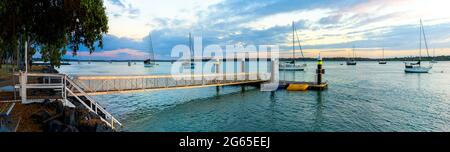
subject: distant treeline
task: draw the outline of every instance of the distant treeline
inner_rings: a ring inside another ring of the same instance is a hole
[[[359,61],[378,61],[382,60],[387,61],[415,61],[419,60],[419,57],[395,57],[393,58],[383,58],[385,59],[377,58],[354,58],[354,60]],[[421,60],[424,61],[429,61],[433,60],[438,61],[450,61],[450,56],[437,56],[435,57],[421,57]],[[333,58],[323,58],[323,60],[330,61],[346,61],[349,59],[345,57],[335,57]],[[310,58],[309,60],[316,60],[311,58]]]
[[[63,59],[62,62],[79,62],[77,61],[84,62],[134,62],[142,62],[145,60],[87,60],[67,59]],[[419,57],[396,57],[392,58],[386,58],[382,60],[389,61],[415,61],[419,60]],[[422,57],[421,60],[424,61],[429,61],[433,60],[438,61],[450,61],[450,56],[437,56],[435,57]],[[349,59],[346,57],[326,57],[322,59],[325,61],[346,61]],[[354,58],[354,60],[359,61],[378,61],[382,59],[378,58]],[[318,59],[316,58],[296,58],[297,61],[315,61]],[[170,59],[165,60],[157,59],[156,62],[174,62],[178,60],[168,60]],[[280,61],[288,61],[292,60],[292,58],[280,58]],[[42,61],[42,59],[38,58],[34,58],[33,61]],[[204,59],[201,61],[209,61],[212,59]],[[264,59],[259,59],[262,60]]]

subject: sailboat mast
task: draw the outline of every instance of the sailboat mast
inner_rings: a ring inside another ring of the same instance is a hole
[[[419,35],[420,33],[419,38],[419,63],[421,60],[421,51],[422,43],[421,45],[422,41],[422,21],[420,18],[420,28],[419,26],[420,30],[420,31]]]
[[[189,32],[189,43],[190,57],[191,63],[193,59],[192,43],[191,32],[190,34]]]
[[[355,46],[353,44],[352,52],[353,56],[352,60],[355,60],[355,53],[354,49],[355,51]]]
[[[302,47],[301,45],[299,36],[296,28],[294,28],[295,30],[295,34],[297,38],[297,43],[299,44],[299,48],[301,53],[302,59],[303,57],[303,61],[305,64],[305,59]]]
[[[437,57],[435,55],[435,48],[433,48],[433,57]]]
[[[421,21],[421,25],[424,41],[427,53],[428,58],[430,56],[429,53],[427,41],[424,29],[423,24],[421,19],[420,23]]]
[[[294,20],[292,23],[292,32],[293,30],[292,36],[293,34],[292,39],[293,37],[292,42],[292,46],[293,54],[292,52],[293,59],[293,63],[295,67],[295,31]]]
[[[150,50],[149,55],[150,62],[151,64],[152,60],[154,60],[154,58],[153,47],[151,34],[149,35],[150,45]]]

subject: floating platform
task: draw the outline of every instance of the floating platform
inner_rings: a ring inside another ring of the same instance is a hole
[[[305,86],[306,85],[308,86],[306,90],[320,90],[318,91],[324,90],[328,88],[328,84],[326,83],[317,84],[316,82],[305,82],[289,81],[280,81],[279,89],[280,88],[286,89],[290,86],[289,85],[293,86],[291,84],[297,84],[301,86]]]

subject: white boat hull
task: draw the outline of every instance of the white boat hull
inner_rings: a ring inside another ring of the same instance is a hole
[[[144,64],[144,67],[154,67],[156,65],[154,64]]]
[[[282,71],[304,71],[306,67],[306,65],[295,65],[295,66],[291,64],[282,64],[279,66],[279,70]]]
[[[347,60],[346,65],[356,65],[357,64],[356,61],[348,61]]]
[[[414,67],[412,68],[405,68],[405,72],[408,73],[428,73],[431,68],[432,67]]]

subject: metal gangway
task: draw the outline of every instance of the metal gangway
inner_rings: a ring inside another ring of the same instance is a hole
[[[73,76],[73,80],[89,95],[95,95],[119,93],[123,93],[145,91],[165,90],[174,89],[184,89],[216,86],[239,85],[246,85],[263,83],[269,81],[269,76],[260,76],[263,74],[253,73],[233,73],[231,74],[217,73],[211,74],[194,74],[172,75],[107,75],[101,76],[95,75],[83,75]]]

